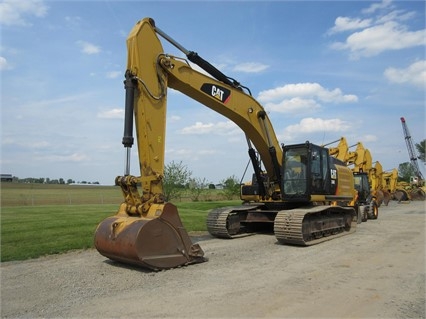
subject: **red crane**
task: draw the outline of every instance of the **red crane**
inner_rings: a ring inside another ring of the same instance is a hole
[[[418,156],[416,154],[409,130],[404,117],[400,117],[403,129],[405,139],[410,159],[411,164],[414,170],[415,175],[418,179],[420,181],[424,180],[417,161],[418,160]]]

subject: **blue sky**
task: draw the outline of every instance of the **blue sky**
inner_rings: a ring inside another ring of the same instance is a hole
[[[246,1],[82,1],[2,0],[0,5],[1,44],[0,49],[1,99],[1,172],[20,177],[50,177],[113,184],[115,176],[123,174],[125,157],[122,144],[124,105],[123,79],[126,63],[126,37],[136,22],[145,17],[152,17],[160,28],[188,49],[194,51],[224,72],[249,88],[256,99],[263,104],[270,117],[279,141],[288,144],[309,141],[324,145],[345,135],[350,145],[360,141],[371,151],[374,161],[379,160],[387,170],[409,160],[400,120],[404,116],[415,144],[425,139],[425,94],[426,72],[425,48],[426,38],[424,1]],[[166,163],[182,161],[195,176],[216,183],[232,175],[240,179],[248,162],[247,147],[243,133],[229,120],[175,91],[169,90],[168,101]],[[137,150],[134,145],[132,152],[132,174],[139,176]],[[165,53],[180,54],[174,47],[164,43]]]

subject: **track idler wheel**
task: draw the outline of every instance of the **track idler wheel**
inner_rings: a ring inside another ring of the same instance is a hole
[[[150,209],[155,209],[154,214],[147,215],[157,216],[152,218],[136,216],[129,216],[119,212],[116,216],[110,217],[101,222],[96,229],[95,238],[95,246],[99,253],[108,258],[121,262],[136,265],[154,270],[166,269],[207,261],[204,257],[204,252],[198,244],[192,244],[190,237],[184,228],[178,214],[176,206],[169,203],[152,205]]]

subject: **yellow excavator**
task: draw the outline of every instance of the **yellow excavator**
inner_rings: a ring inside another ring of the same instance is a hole
[[[383,187],[391,193],[395,192],[397,188],[398,171],[395,167],[394,169],[387,171],[383,172],[382,177],[382,183]]]
[[[137,23],[129,34],[127,41],[128,56],[125,77],[125,116],[123,144],[127,151],[125,175],[116,178],[116,184],[121,187],[124,199],[116,215],[106,219],[99,224],[95,234],[95,246],[101,254],[111,259],[152,269],[166,269],[205,261],[204,253],[200,246],[192,243],[180,220],[176,207],[172,204],[165,202],[163,191],[167,88],[173,88],[226,117],[238,125],[246,135],[249,156],[254,170],[252,182],[241,186],[242,205],[211,210],[207,218],[207,228],[211,235],[221,238],[232,238],[265,229],[273,231],[280,244],[310,245],[354,232],[356,225],[354,203],[355,194],[353,173],[345,164],[328,154],[328,149],[309,142],[293,145],[283,145],[279,144],[270,120],[264,108],[252,97],[249,89],[223,73],[194,52],[186,49],[156,26],[153,19],[145,18]],[[135,123],[141,177],[130,176],[130,149],[133,143],[133,119]],[[186,55],[186,59],[164,53],[160,37],[171,43]],[[205,71],[200,73],[192,68],[190,61]],[[139,184],[142,188],[142,195],[138,189]]]
[[[362,205],[363,213],[363,221],[370,219],[378,219],[378,212],[379,204],[377,198],[377,194],[380,186],[378,181],[382,179],[380,175],[380,179],[376,177],[376,171],[380,171],[379,167],[381,167],[380,163],[376,164],[376,168],[373,167],[371,152],[367,149],[365,149],[362,143],[358,141],[355,151],[348,151],[347,165],[352,166],[355,182],[355,187],[358,191],[359,201]]]
[[[382,181],[383,189],[387,191],[391,196],[391,197],[395,199],[399,202],[404,202],[409,203],[410,197],[410,193],[404,188],[408,185],[403,182],[398,182],[398,170],[395,168],[391,170],[383,172],[382,177]]]
[[[381,163],[377,161],[373,163],[371,152],[367,149],[365,149],[363,144],[359,142],[349,147],[345,137],[341,137],[340,140],[334,141],[325,145],[329,145],[338,142],[338,146],[329,148],[330,155],[335,157],[344,162],[353,172],[354,176],[355,188],[357,191],[358,217],[358,221],[367,221],[367,219],[378,219],[378,209],[383,201],[386,205],[391,197],[385,185],[391,186],[391,181],[389,177],[394,175],[384,175],[383,169]],[[350,151],[350,148],[356,146],[355,151]]]

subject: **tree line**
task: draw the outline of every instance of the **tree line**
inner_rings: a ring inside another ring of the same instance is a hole
[[[68,179],[66,180],[62,178],[56,179],[46,178],[42,177],[38,178],[29,177],[25,178],[20,178],[16,176],[13,176],[11,181],[17,183],[26,183],[47,184],[64,184],[62,185],[69,184],[76,184],[76,181],[72,179]],[[97,181],[93,182],[82,181],[78,181],[77,184],[90,184],[97,185],[101,184]]]
[[[194,201],[199,201],[202,196],[212,189],[216,189],[216,185],[208,181],[204,178],[192,177],[192,173],[182,161],[178,162],[173,161],[165,165],[163,183],[163,190],[166,202],[182,197],[181,196],[184,191]],[[236,177],[233,175],[222,180],[219,184],[221,187],[221,195],[230,200],[239,195],[240,189],[240,183]]]
[[[215,189],[216,185],[208,181],[204,178],[194,177],[188,167],[181,162],[172,161],[164,166],[163,190],[166,201],[170,201],[181,197],[183,192],[187,195],[194,201],[198,201],[210,189]],[[224,179],[220,182],[221,188],[221,194],[227,199],[232,199],[240,193],[240,182],[234,174]],[[43,178],[25,178],[21,179],[13,175],[13,182],[26,183],[57,184],[75,184],[75,180],[71,179],[66,180],[62,178],[57,179]],[[405,162],[398,165],[398,181],[410,182],[410,177],[414,175],[414,169],[410,162]],[[415,145],[418,151],[419,155],[418,159],[425,163],[425,148],[426,140],[424,140]],[[76,184],[90,184],[99,185],[97,181],[93,182],[81,181]]]

